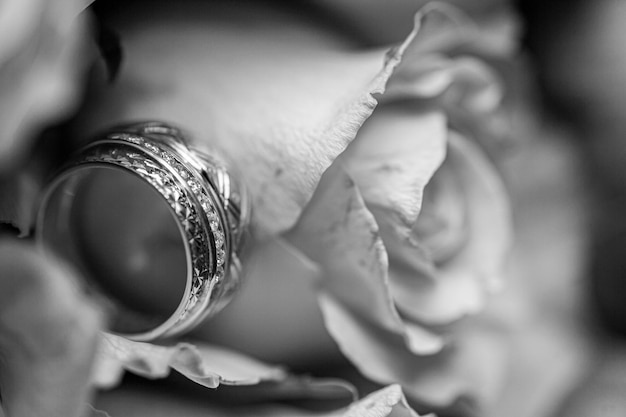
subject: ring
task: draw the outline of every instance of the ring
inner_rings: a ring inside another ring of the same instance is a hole
[[[147,341],[179,335],[190,330],[222,309],[230,300],[238,288],[242,272],[240,258],[250,216],[250,209],[245,188],[232,177],[221,159],[190,147],[181,130],[159,122],[147,122],[122,127],[110,131],[85,147],[57,174],[44,191],[37,217],[36,238],[41,247],[69,260],[86,277],[92,289],[114,307],[112,330],[134,340]]]

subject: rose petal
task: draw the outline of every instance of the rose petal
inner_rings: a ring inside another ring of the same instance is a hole
[[[441,348],[443,340],[425,329],[414,326],[406,326],[396,310],[390,293],[387,272],[388,264],[387,255],[374,218],[367,208],[355,184],[338,163],[330,167],[322,178],[315,194],[296,225],[285,237],[311,259],[324,268],[324,274],[320,284],[324,292],[329,292],[339,299],[355,314],[369,322],[404,338],[409,348],[416,353],[431,353]],[[327,328],[332,318],[325,316]],[[334,338],[347,336],[336,333]]]
[[[485,38],[477,35],[479,31],[476,23],[454,10],[432,6],[419,13],[425,15],[419,21],[419,16],[414,30],[405,42],[410,42],[403,59],[390,79],[384,96],[380,99],[382,103],[404,100],[427,100],[422,105],[431,107],[446,114],[451,126],[471,136],[489,149],[497,150],[510,135],[512,119],[508,114],[512,110],[501,107],[504,94],[501,78],[512,72],[511,64],[507,61],[508,67],[502,69],[503,74],[497,74],[494,64],[502,65],[502,60],[487,63],[475,49],[485,44]]]
[[[389,227],[393,229],[390,233],[407,238],[421,208],[423,189],[444,159],[447,136],[446,120],[443,113],[405,104],[385,105],[378,109],[359,132],[358,137],[342,155],[342,161],[350,174],[357,184],[365,200],[374,213],[381,227]]]
[[[383,103],[359,132],[358,137],[342,155],[346,167],[359,186],[381,229],[381,233],[391,259],[393,294],[405,312],[420,320],[440,324],[479,310],[484,303],[484,290],[472,276],[460,271],[442,272],[448,275],[448,279],[435,283],[429,282],[428,278],[435,279],[440,272],[432,265],[433,259],[414,229],[420,212],[424,188],[443,159],[448,134],[444,117],[449,107],[481,109],[485,112],[493,111],[501,98],[501,88],[486,65],[473,59],[454,59],[426,56],[419,48],[420,44],[410,36],[407,41],[403,59],[388,82],[388,88],[382,97]],[[490,215],[496,215],[502,226],[503,235],[509,230],[507,209],[499,207],[505,197],[501,185],[492,185],[497,175],[480,154],[478,150],[473,150],[470,164],[487,165],[471,176],[475,181],[486,181],[484,187],[493,190],[467,204],[474,205],[478,201],[480,207],[494,199],[494,206],[490,208]],[[493,244],[494,252],[487,255],[484,263],[501,258],[509,236],[495,236]],[[475,224],[471,231],[458,228],[465,233],[451,240],[447,245],[456,250],[464,237],[479,228]],[[456,178],[458,169],[461,177],[466,175],[465,168],[452,169]],[[410,98],[414,100],[414,104],[393,101]],[[445,93],[440,102],[427,100]],[[434,37],[438,27],[430,27],[430,36]],[[487,234],[484,239],[478,236],[480,243],[495,235]],[[426,14],[424,21],[428,24],[431,14]],[[416,40],[420,33],[417,29],[413,36]],[[468,261],[463,257],[457,264]],[[463,187],[467,187],[468,181],[463,181]],[[446,166],[455,165],[449,161]]]
[[[460,181],[455,175],[454,170],[445,168],[450,162],[448,159],[431,179],[424,191],[424,202],[417,221],[413,226],[413,232],[418,238],[422,246],[426,248],[435,264],[442,264],[457,254],[470,238],[467,226],[467,213],[469,209],[464,197],[465,193],[461,186]]]
[[[391,271],[391,290],[399,310],[410,319],[431,325],[443,325],[467,315],[479,312],[484,306],[486,296],[483,286],[476,282],[473,276],[465,271],[450,273],[435,282],[418,278],[413,272],[394,267]]]
[[[392,7],[375,0],[316,0],[315,2],[325,7],[337,18],[345,21],[345,25],[355,31],[370,43],[376,45],[385,45],[400,41],[411,30],[412,24],[409,17],[425,6],[443,8],[440,3],[435,3],[429,0],[398,0],[394,2]],[[448,0],[444,3],[450,3],[469,15],[474,21],[478,22],[476,35],[486,38],[481,44],[485,54],[501,56],[509,54],[516,49],[518,45],[516,41],[521,30],[521,26],[513,6],[509,0],[475,0],[469,2],[465,0]]]
[[[49,123],[67,114],[77,102],[80,78],[85,69],[87,58],[84,53],[86,21],[83,16],[77,18],[77,14],[84,5],[84,0],[67,0],[51,2],[43,0],[11,0],[3,3],[0,13],[0,136],[0,168],[7,169],[16,163],[15,153],[23,151],[28,143]]]
[[[125,370],[150,379],[161,379],[169,376],[172,369],[188,379],[208,388],[216,388],[221,385],[239,386],[265,384],[256,390],[238,394],[247,397],[260,397],[266,400],[273,398],[305,398],[322,400],[354,397],[354,388],[349,384],[340,380],[311,378],[291,375],[282,367],[268,365],[257,360],[224,348],[200,342],[193,343],[185,342],[170,346],[133,341],[116,335],[105,333],[98,353],[93,379],[95,385],[104,388],[110,388],[118,384]]]
[[[430,356],[418,356],[413,354],[395,338],[385,337],[377,327],[366,326],[340,302],[327,294],[321,294],[320,299],[323,313],[329,318],[326,322],[329,330],[337,340],[342,350],[365,376],[380,383],[399,383],[411,398],[435,408],[448,408],[457,401],[469,402],[463,406],[470,406],[480,409],[493,402],[498,392],[506,365],[506,342],[498,328],[487,323],[479,323],[461,328],[459,333],[455,334],[454,342],[447,346],[438,354]]]
[[[80,295],[71,273],[51,260],[42,257],[32,246],[4,240],[0,244],[0,332],[0,382],[2,394],[2,406],[8,416],[79,416],[83,410],[89,393],[88,381],[97,339],[101,318],[96,309]]]
[[[215,388],[221,384],[256,384],[264,380],[280,380],[286,378],[287,374],[285,370],[278,367],[266,365],[252,359],[216,346],[204,344],[179,343],[172,346],[165,346],[141,342],[136,342],[116,335],[104,333],[98,356],[97,366],[93,376],[96,386],[110,387],[118,383],[123,370],[127,370],[136,374],[152,379],[165,378],[170,374],[171,370],[175,370],[193,381],[210,388]]]
[[[426,280],[409,270],[403,264],[391,265],[391,286],[394,299],[403,312],[418,320],[433,324],[444,324],[468,314],[477,312],[483,307],[486,294],[499,287],[501,275],[512,238],[512,225],[507,195],[498,174],[482,152],[468,140],[453,132],[450,137],[448,159],[442,168],[454,170],[454,176],[460,181],[467,207],[467,233],[471,236],[456,255],[438,267],[435,280]],[[411,256],[408,247],[405,251],[405,256]]]
[[[419,417],[419,414],[412,409],[408,404],[400,386],[398,385],[391,385],[372,393],[363,399],[350,406],[348,410],[341,416],[346,417],[389,417],[393,416],[398,417],[402,416],[409,417]]]
[[[441,39],[453,38],[460,42],[464,33],[473,30],[473,24],[466,19],[459,18],[445,9],[439,10],[435,7],[416,16],[416,27],[404,43],[404,53],[381,98],[383,104],[359,132],[358,139],[344,153],[347,168],[361,189],[379,224],[391,257],[426,275],[432,275],[431,260],[411,234],[421,207],[424,187],[443,159],[447,137],[446,120],[452,117],[452,123],[479,128],[465,120],[461,122],[456,115],[468,107],[476,120],[490,120],[487,116],[497,108],[502,96],[502,90],[492,70],[483,62],[467,57],[454,58],[443,55],[444,50],[436,50],[435,45],[443,46]],[[392,175],[383,175],[380,168],[390,166],[397,168]],[[382,137],[386,145],[381,146]]]
[[[127,58],[116,83],[100,86],[89,110],[79,117],[81,135],[123,121],[146,118],[173,121],[189,131],[200,148],[212,148],[226,155],[252,193],[253,223],[261,235],[278,233],[291,227],[310,198],[321,174],[351,141],[377,103],[373,96],[382,92],[386,81],[399,59],[395,54],[383,63],[384,52],[380,50],[366,53],[358,52],[342,37],[328,35],[298,15],[291,16],[250,5],[243,10],[204,2],[190,5],[184,11],[162,2],[151,10],[151,21],[134,24],[132,11],[128,10],[116,25],[123,40]],[[264,17],[250,20],[251,15]]]
[[[453,108],[459,107],[471,111],[473,115],[484,114],[496,110],[501,101],[503,93],[499,80],[492,69],[482,61],[472,57],[465,57],[451,58],[436,54],[421,54],[417,51],[411,54],[407,53],[407,59],[399,66],[395,77],[391,79],[383,102],[402,100],[431,100],[424,103],[447,113]]]

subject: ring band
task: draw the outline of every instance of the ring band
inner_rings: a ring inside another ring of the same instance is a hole
[[[148,122],[126,126],[113,130],[81,150],[73,161],[66,165],[46,189],[37,216],[37,239],[44,248],[49,249],[51,237],[65,233],[72,221],[72,207],[76,191],[73,179],[86,171],[105,167],[130,173],[150,185],[167,204],[180,232],[185,249],[186,267],[186,280],[184,294],[172,315],[148,330],[123,335],[134,340],[146,341],[179,335],[190,330],[225,306],[230,300],[239,284],[241,273],[240,255],[249,220],[250,209],[245,189],[230,175],[225,166],[217,157],[200,152],[190,147],[182,133],[177,129],[159,122]]]

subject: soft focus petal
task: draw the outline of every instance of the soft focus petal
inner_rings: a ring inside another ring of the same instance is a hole
[[[487,123],[492,112],[497,109],[502,97],[502,88],[492,70],[483,62],[471,57],[451,57],[446,55],[446,49],[459,43],[472,42],[465,32],[471,32],[474,25],[465,18],[455,19],[454,12],[434,7],[417,14],[414,30],[403,43],[403,53],[401,61],[388,81],[386,90],[380,99],[381,107],[359,133],[359,138],[346,152],[349,171],[362,189],[367,203],[389,209],[393,214],[386,212],[376,218],[382,222],[391,217],[403,222],[391,229],[390,239],[399,239],[402,247],[419,215],[424,187],[443,160],[447,138],[448,122],[455,126],[456,114],[469,111],[475,118],[464,117],[464,122],[458,122],[460,128]],[[403,163],[402,175],[383,175],[373,169],[372,156],[383,151],[378,166]],[[370,191],[373,183],[376,188],[383,189],[395,198],[382,204]]]
[[[626,415],[626,397],[624,393],[626,389],[626,350],[623,342],[610,341],[614,345],[607,348],[597,356],[598,360],[591,375],[583,380],[580,386],[575,389],[568,397],[566,401],[554,415],[558,417],[583,417],[597,415],[605,417],[620,417]]]
[[[344,417],[402,417],[419,417],[419,415],[409,406],[400,386],[398,385],[391,385],[369,395],[360,401],[352,405],[346,412],[341,415]]]
[[[450,160],[446,160],[431,179],[424,191],[423,204],[417,221],[413,226],[413,234],[418,238],[420,243],[427,251],[434,264],[440,265],[449,260],[458,253],[471,237],[467,225],[467,214],[469,207],[464,195],[464,191],[461,185],[462,180],[456,176],[455,170],[449,168]]]
[[[96,386],[109,387],[118,383],[124,369],[145,377],[154,379],[167,377],[173,369],[202,385],[213,388],[223,384],[256,384],[263,380],[278,380],[286,378],[286,372],[283,368],[269,366],[252,359],[218,347],[204,344],[181,343],[171,346],[163,346],[150,343],[137,342],[118,336],[105,333],[98,353],[97,364],[93,377]]]
[[[497,108],[502,98],[502,88],[493,70],[484,62],[472,57],[461,57],[451,58],[440,55],[441,51],[429,54],[420,54],[417,50],[414,55],[407,54],[407,59],[400,65],[392,82],[390,82],[385,101],[407,99],[439,99],[440,110],[450,111],[449,107],[455,106],[462,107],[476,114],[484,114]]]
[[[450,137],[448,157],[441,170],[452,170],[461,190],[466,206],[466,225],[468,238],[457,254],[438,266],[435,280],[426,280],[405,267],[405,263],[392,264],[390,283],[395,300],[403,312],[419,320],[435,324],[444,324],[468,314],[478,312],[484,305],[486,294],[499,286],[503,267],[512,237],[510,209],[506,192],[497,172],[477,146],[453,131]],[[408,247],[403,249],[406,257],[411,256]]]
[[[346,25],[367,41],[375,45],[384,45],[400,41],[411,29],[411,23],[406,17],[414,14],[423,7],[441,7],[442,1],[434,6],[432,0],[394,0],[393,7],[375,0],[314,0],[333,13],[339,19],[343,19]],[[492,56],[498,56],[507,55],[517,48],[517,39],[520,33],[520,23],[517,19],[514,8],[509,0],[445,0],[450,4],[468,14],[477,23],[473,38],[483,38],[479,44],[483,53]]]
[[[101,86],[91,101],[92,105],[79,119],[78,131],[82,134],[133,119],[160,119],[174,122],[190,132],[199,148],[212,148],[224,154],[252,193],[253,223],[259,235],[284,231],[293,225],[303,207],[309,200],[322,173],[352,140],[361,125],[374,109],[376,102],[373,96],[382,92],[386,81],[399,59],[400,51],[383,62],[384,51],[358,52],[342,38],[324,31],[300,17],[286,15],[247,3],[245,8],[205,2],[185,3],[185,9],[171,3],[161,2],[152,8],[149,23],[135,24],[135,20],[143,17],[143,10],[127,11],[114,23],[123,40],[127,57],[115,84]]]
[[[2,395],[2,407],[9,417],[51,416],[66,417],[81,415],[89,394],[89,377],[100,325],[100,314],[77,290],[77,286],[71,273],[54,262],[39,255],[32,246],[5,240],[0,243],[0,384]]]
[[[509,373],[500,396],[488,416],[534,417],[544,415],[552,415],[558,404],[578,383],[593,380],[589,372],[598,369],[597,362],[604,354],[595,349],[597,341],[597,325],[590,315],[588,293],[588,257],[590,209],[585,178],[585,156],[576,147],[571,133],[561,126],[539,125],[528,131],[529,143],[505,163],[505,176],[516,210],[515,225],[516,239],[507,270],[507,284],[503,292],[494,298],[486,314],[505,320],[510,331],[508,343],[510,359]]]
[[[337,164],[332,166],[324,175],[310,203],[306,208],[294,229],[287,235],[290,241],[311,259],[323,267],[323,277],[320,283],[323,291],[331,294],[343,303],[352,313],[365,319],[368,323],[405,338],[407,345],[412,352],[431,353],[441,348],[442,340],[425,329],[415,326],[406,326],[395,308],[390,292],[387,273],[388,265],[387,255],[374,218],[367,208],[355,184],[341,166]],[[359,350],[369,348],[365,345],[360,346],[349,340],[344,340]],[[348,335],[338,332],[334,337],[350,339]],[[326,327],[334,318],[326,316]],[[349,358],[356,353],[343,351]]]
[[[111,388],[119,383],[125,370],[150,379],[163,379],[170,375],[171,371],[175,371],[188,379],[208,388],[216,388],[221,385],[232,385],[237,386],[266,384],[254,392],[248,393],[256,397],[261,396],[268,400],[272,398],[293,398],[291,397],[322,399],[350,398],[354,396],[354,389],[350,384],[337,380],[294,376],[281,367],[266,364],[242,354],[220,347],[200,342],[183,342],[170,346],[132,341],[122,337],[105,333],[99,350],[95,368],[92,378],[95,385],[102,388]]]
[[[398,100],[417,100],[445,113],[449,123],[452,127],[465,133],[483,145],[491,153],[495,153],[512,137],[513,109],[503,106],[503,98],[507,97],[502,84],[504,78],[511,78],[517,70],[510,57],[487,60],[480,52],[489,39],[496,39],[500,37],[488,31],[489,36],[479,36],[483,28],[458,10],[434,3],[416,15],[416,27],[405,42],[410,42],[402,62],[397,67],[393,77],[388,83],[385,95],[380,99],[383,103]],[[514,45],[516,41],[515,37],[502,36]]]
[[[323,313],[328,317],[327,324],[329,330],[336,338],[344,352],[365,376],[380,383],[400,383],[409,397],[431,407],[448,409],[456,407],[482,409],[485,405],[493,402],[497,395],[506,369],[506,351],[500,328],[496,326],[482,324],[459,330],[455,335],[454,342],[445,347],[440,353],[430,356],[417,356],[408,351],[403,343],[399,343],[398,338],[386,337],[378,328],[364,325],[340,303],[329,296],[323,294],[320,299]],[[356,350],[355,346],[367,346]]]
[[[84,0],[64,0],[51,2],[44,0],[9,0],[2,3],[0,12],[0,168],[6,169],[16,162],[15,155],[25,149],[27,144],[48,124],[68,114],[77,102],[80,79],[88,58],[84,53],[84,45],[87,38],[85,17],[77,15],[85,5]]]

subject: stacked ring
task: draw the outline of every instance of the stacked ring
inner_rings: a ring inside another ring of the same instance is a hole
[[[93,230],[85,232],[85,224],[103,223],[100,219],[95,220],[88,218],[99,210],[99,205],[108,204],[119,197],[115,190],[103,199],[98,176],[114,177],[121,174],[134,177],[136,182],[148,187],[154,197],[142,211],[151,210],[159,204],[165,207],[177,230],[181,256],[185,261],[185,284],[176,306],[165,315],[150,317],[147,313],[135,314],[132,300],[117,309],[126,324],[112,329],[132,339],[145,341],[175,336],[190,330],[225,306],[232,297],[239,283],[241,274],[240,254],[249,219],[249,206],[245,190],[230,174],[220,159],[192,148],[178,129],[157,121],[135,124],[112,130],[84,148],[61,171],[46,188],[39,210],[36,229],[38,241],[44,249],[50,250],[71,261],[97,286],[107,288],[112,274],[103,274],[94,259],[108,255],[85,256],[86,251],[95,239]],[[151,276],[149,281],[139,284],[138,291],[145,292],[148,286],[158,286],[161,276]],[[88,206],[82,201],[100,195],[98,206]],[[157,262],[160,258],[153,253],[146,262]],[[141,197],[133,191],[126,199],[137,199]],[[122,285],[134,279],[125,276]],[[118,214],[104,214],[116,220]],[[172,277],[180,283],[183,277]],[[87,223],[78,219],[87,217]]]

